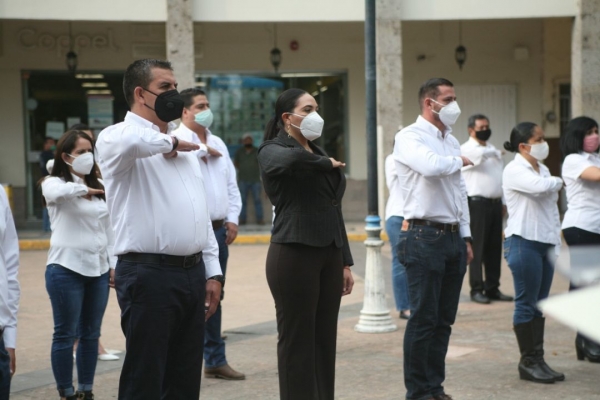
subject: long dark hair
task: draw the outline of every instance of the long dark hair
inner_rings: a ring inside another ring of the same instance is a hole
[[[282,114],[287,112],[292,113],[300,97],[307,93],[306,91],[296,88],[292,88],[283,92],[278,98],[275,105],[275,115],[267,124],[265,129],[264,140],[270,140],[275,138],[280,130],[284,128],[284,125],[282,119]]]
[[[539,125],[531,122],[522,122],[517,125],[512,129],[510,137],[510,141],[506,141],[504,144],[504,148],[508,151],[518,153],[519,151],[519,145],[523,143],[528,143],[529,139],[533,136],[535,128]]]
[[[69,167],[62,158],[62,153],[71,154],[79,138],[89,141],[93,148],[93,142],[89,135],[82,131],[78,130],[70,130],[65,132],[58,142],[54,159],[54,165],[49,176],[53,176],[62,178],[67,182],[74,182]],[[84,176],[84,180],[86,185],[91,188],[104,190],[104,186],[99,182],[98,177],[100,173],[97,165],[95,162],[93,167],[89,174]],[[95,196],[105,201],[105,194],[96,194]],[[43,178],[39,183],[43,182]]]
[[[591,129],[599,127],[597,123],[594,119],[584,116],[580,116],[569,121],[566,127],[565,132],[561,137],[560,142],[560,147],[563,159],[570,154],[576,154],[583,151],[583,146],[584,138]]]

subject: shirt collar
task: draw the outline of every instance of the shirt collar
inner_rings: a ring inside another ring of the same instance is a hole
[[[537,173],[534,168],[528,160],[523,157],[520,153],[516,153],[514,160],[514,161],[527,167],[533,171]],[[540,172],[543,166],[544,168],[544,164],[540,162],[538,162],[538,164],[540,167]]]
[[[159,127],[150,121],[130,111],[128,111],[126,115],[124,120],[129,123],[146,127],[154,130],[162,134]],[[167,135],[178,126],[173,122],[169,122],[167,128]]]
[[[473,144],[477,146],[483,147],[487,147],[490,146],[486,143],[485,145],[481,145],[476,139],[470,136],[469,139],[469,141]]]
[[[177,135],[181,137],[184,140],[189,141],[195,143],[201,143],[200,140],[195,132],[189,128],[181,121],[177,129]],[[206,130],[206,134],[207,144],[212,133],[207,127]]]
[[[76,175],[72,173],[71,174],[72,178],[74,183],[83,184],[85,184],[85,181],[83,179]]]
[[[420,115],[419,115],[417,119],[416,124],[425,131],[432,136],[443,139],[453,132],[451,127],[447,127],[443,134],[437,127],[427,120]]]

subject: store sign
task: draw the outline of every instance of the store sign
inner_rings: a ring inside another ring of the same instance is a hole
[[[22,48],[29,49],[38,49],[55,50],[58,56],[62,56],[63,54],[71,49],[71,40],[70,36],[65,34],[55,35],[48,33],[38,33],[35,29],[29,28],[23,28],[17,33],[18,43]],[[119,47],[115,44],[112,30],[108,29],[106,34],[97,34],[93,35],[83,34],[73,35],[73,50],[77,53],[86,48],[92,49],[109,50],[117,51]]]

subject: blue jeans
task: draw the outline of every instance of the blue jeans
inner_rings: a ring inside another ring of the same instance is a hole
[[[221,337],[222,311],[220,302],[216,311],[205,324],[204,352],[205,368],[216,368],[227,364],[225,352],[225,343]],[[223,227],[214,231],[219,247],[219,262],[224,276],[226,274],[227,262],[229,254],[228,247],[226,243],[227,230]],[[224,296],[224,290],[221,293],[221,301]]]
[[[51,362],[54,375],[60,395],[64,397],[73,395],[73,344],[79,333],[79,342],[76,359],[78,376],[78,390],[87,391],[92,390],[97,360],[98,344],[103,316],[108,302],[109,286],[109,271],[99,277],[87,277],[56,264],[49,264],[45,273],[46,287],[52,305],[54,324],[54,331],[51,352]]]
[[[10,395],[10,385],[11,381],[10,368],[10,358],[4,344],[3,338],[0,334],[0,400],[8,400]]]
[[[407,231],[401,231],[398,248],[399,261],[405,266],[408,284],[411,309],[411,316],[407,323],[404,338],[404,379],[407,390],[406,399],[423,400],[445,393],[442,384],[445,379],[445,361],[452,325],[455,321],[464,274],[466,273],[466,245],[459,232],[444,231],[430,226],[421,226],[415,225]]]
[[[554,274],[554,245],[528,240],[516,235],[512,235],[504,240],[504,256],[512,273],[515,291],[515,309],[513,320],[515,325],[531,321],[535,317],[542,317],[542,313],[536,305],[539,301],[548,297]]]
[[[392,216],[386,220],[386,231],[388,235],[392,251],[392,274],[393,290],[395,301],[397,311],[409,310],[410,308],[408,293],[408,287],[405,268],[400,262],[398,258],[398,247],[401,228],[404,218],[399,216]]]
[[[241,196],[242,202],[242,207],[241,212],[239,217],[240,221],[245,222],[247,219],[247,201],[248,193],[251,192],[255,208],[255,212],[257,221],[263,221],[263,213],[261,199],[261,193],[262,187],[261,182],[249,182],[239,181],[238,184]]]

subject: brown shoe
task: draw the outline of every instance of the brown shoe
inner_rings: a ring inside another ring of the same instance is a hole
[[[437,395],[433,398],[436,400],[453,400],[451,396],[446,394],[439,394],[441,395]]]
[[[233,369],[227,364],[219,367],[213,368],[204,368],[204,376],[207,378],[219,379],[230,380],[245,380],[245,374],[238,372]]]

